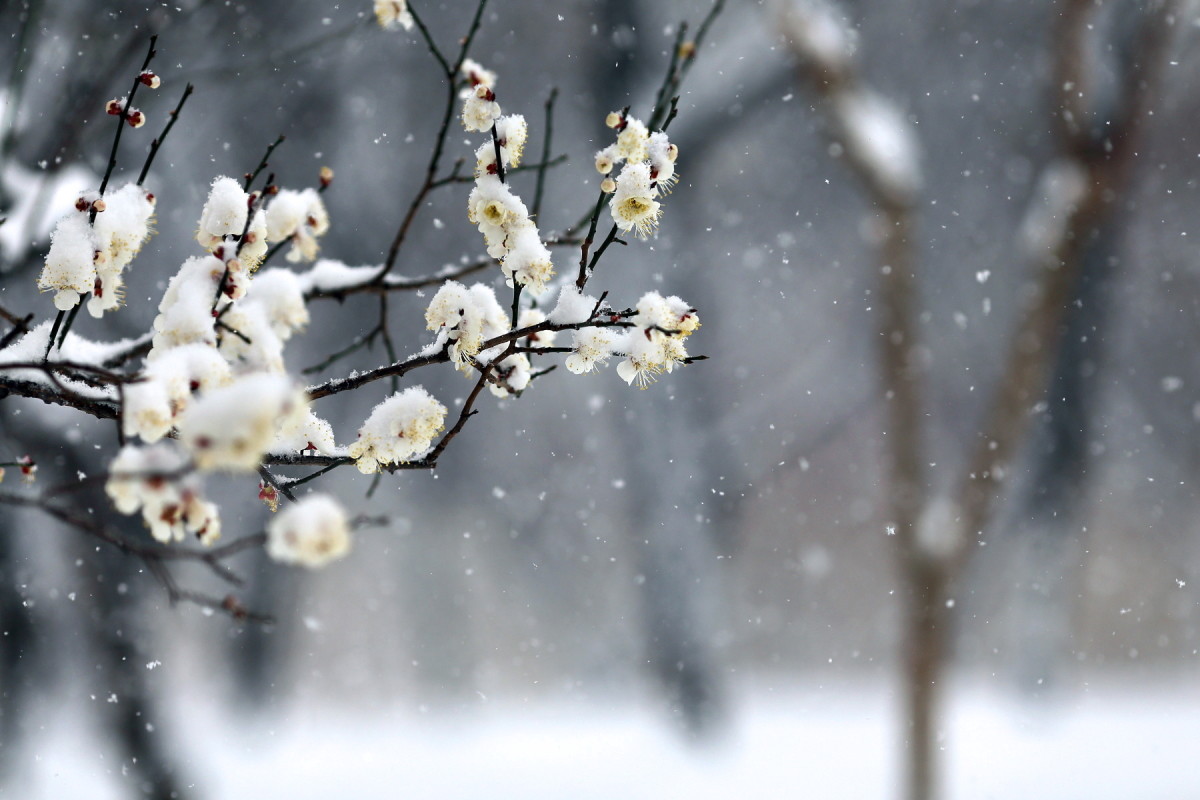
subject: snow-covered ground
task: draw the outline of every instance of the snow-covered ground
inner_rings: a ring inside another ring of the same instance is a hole
[[[520,705],[484,700],[476,713],[437,714],[403,710],[350,713],[326,708],[297,709],[273,721],[253,723],[200,707],[179,715],[186,746],[179,754],[199,796],[230,800],[272,798],[519,798],[523,800],[641,798],[852,798],[866,800],[898,798],[893,697],[883,688],[858,691],[796,691],[782,694],[757,693],[744,699],[726,736],[701,746],[687,746],[650,711],[630,705]],[[947,739],[947,799],[1178,800],[1200,797],[1200,686],[1187,690],[1093,690],[1043,706],[982,690],[959,691],[954,699]],[[92,733],[63,719],[31,745],[22,780],[6,796],[25,798],[117,798],[121,770]]]

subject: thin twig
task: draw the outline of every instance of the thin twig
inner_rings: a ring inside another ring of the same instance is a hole
[[[161,134],[152,141],[150,149],[136,183],[139,186],[143,185],[153,162],[162,144],[174,126],[185,103],[194,90],[194,85],[188,83],[176,107],[170,112],[168,121]]]
[[[549,160],[549,155],[552,145],[553,123],[553,115],[555,103],[558,95],[558,90],[555,86],[551,91],[545,103],[545,119],[544,123],[545,131],[543,142],[542,155],[540,163],[536,165],[537,175],[531,213],[532,218],[540,222],[540,213],[543,197],[546,172],[548,167],[553,165]]]
[[[245,181],[243,187],[243,191],[249,192],[252,184],[257,177],[268,165],[270,156],[277,147],[286,140],[285,134],[280,134],[267,148],[260,161],[253,171],[245,175]]]
[[[389,247],[384,263],[374,280],[380,284],[394,267],[400,250],[419,209],[436,182],[436,178],[457,99],[457,87],[454,78],[460,70],[479,27],[487,0],[479,0],[471,25],[462,42],[458,56],[453,66],[446,70],[447,95],[440,126],[436,136],[432,153],[426,168],[424,182],[412,200]],[[427,41],[439,62],[445,62],[430,37]]]

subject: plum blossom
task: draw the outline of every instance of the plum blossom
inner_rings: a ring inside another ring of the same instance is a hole
[[[266,551],[269,557],[282,563],[316,569],[345,556],[350,550],[349,524],[344,510],[338,502],[327,495],[315,494],[302,499],[277,514],[268,524]]]
[[[406,462],[421,456],[431,448],[433,439],[443,428],[447,409],[422,387],[414,386],[394,395],[378,404],[358,432],[358,438],[347,451],[361,473],[368,474],[377,472],[381,466]]]

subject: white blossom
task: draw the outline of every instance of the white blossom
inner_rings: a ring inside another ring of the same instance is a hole
[[[315,415],[309,408],[304,415],[291,415],[282,423],[270,452],[287,452],[292,453],[309,450],[326,455],[332,454],[336,448],[332,427],[327,421]]]
[[[528,209],[520,199],[512,193],[510,188],[495,175],[482,175],[477,178],[476,184],[468,198],[468,219],[479,227],[485,238],[488,254],[494,258],[502,259],[509,250],[506,241],[509,230],[530,223]]]
[[[105,489],[118,511],[128,515],[140,510],[153,538],[164,543],[181,540],[190,534],[202,544],[210,545],[220,537],[221,524],[217,505],[203,498],[198,478],[189,472],[187,457],[173,441],[142,447],[128,445],[121,450],[110,466]]]
[[[94,259],[100,248],[100,242],[88,220],[88,213],[75,211],[60,219],[54,230],[43,270],[38,281],[40,291],[55,291],[54,306],[60,310],[68,310],[78,304],[80,296],[91,291],[94,285],[96,275]]]
[[[626,117],[624,126],[617,135],[616,152],[618,160],[623,160],[631,163],[646,161],[649,136],[647,128],[640,120],[632,117]]]
[[[459,72],[467,79],[468,87],[459,95],[464,98],[474,91],[476,86],[482,85],[490,89],[494,89],[497,77],[495,72],[487,69],[472,58],[464,58]]]
[[[374,13],[379,24],[386,30],[393,30],[400,27],[410,31],[414,23],[411,13],[408,9],[406,0],[374,0]]]
[[[228,235],[240,236],[245,228],[249,206],[250,197],[233,178],[222,176],[214,180],[200,219],[196,238],[199,244],[206,249],[211,249],[217,245]]]
[[[377,472],[380,466],[410,461],[423,455],[431,448],[433,439],[443,428],[447,409],[420,386],[415,386],[398,393],[378,404],[358,432],[358,439],[349,447],[348,454],[355,460],[358,470],[365,474]]]
[[[259,208],[255,213],[245,237],[237,251],[237,258],[243,262],[250,273],[256,270],[269,250],[269,245],[266,213]]]
[[[222,317],[222,322],[228,329],[222,331],[219,347],[220,353],[229,361],[244,371],[255,372],[282,373],[286,370],[283,357],[284,341],[276,332],[263,304],[248,302],[234,304]]]
[[[488,383],[488,389],[495,397],[504,398],[512,394],[522,392],[530,383],[532,376],[531,364],[526,353],[514,353],[493,365],[492,378]]]
[[[600,174],[607,175],[612,171],[616,163],[616,148],[615,144],[606,147],[597,152],[594,159],[595,167]]]
[[[292,245],[287,256],[288,262],[311,261],[315,259],[319,248],[316,238],[325,234],[329,227],[329,218],[320,194],[314,189],[309,188],[301,191],[281,189],[271,201],[266,210],[267,237],[272,243],[291,239]]]
[[[661,195],[669,194],[677,179],[674,166],[678,155],[678,147],[670,142],[665,132],[658,131],[650,135],[648,140],[647,157],[650,167],[650,177],[656,189]]]
[[[468,199],[468,219],[477,225],[484,237],[488,255],[501,260],[501,268],[510,283],[515,280],[526,286],[532,294],[539,295],[545,291],[546,284],[555,274],[550,250],[542,242],[537,227],[530,218],[527,207],[498,176],[484,172],[477,175],[476,184]]]
[[[122,426],[126,436],[140,436],[145,442],[156,442],[168,433],[179,415],[190,403],[192,396],[198,392],[206,392],[229,383],[233,377],[227,361],[210,345],[194,343],[152,352],[148,358],[142,381],[132,383],[125,387]]]
[[[123,298],[123,272],[151,235],[154,210],[154,196],[135,184],[126,184],[105,197],[103,211],[98,213],[93,224],[97,245],[95,263],[96,275],[92,289],[92,296],[88,303],[88,312],[95,317],[100,317],[106,311],[118,308]]]
[[[287,341],[293,334],[306,326],[309,321],[309,315],[305,302],[300,278],[290,270],[279,268],[272,268],[257,273],[250,285],[242,305],[253,304],[260,305],[275,334],[283,341]]]
[[[147,443],[157,442],[170,432],[174,416],[170,397],[164,384],[155,380],[147,380],[143,382],[132,383],[125,387],[121,421],[123,434],[127,437],[137,436]]]
[[[625,333],[616,348],[628,357],[617,366],[618,375],[631,385],[636,380],[640,388],[645,388],[664,372],[670,373],[677,364],[688,358],[684,340],[700,326],[698,315],[687,303],[675,296],[665,298],[657,292],[648,292],[640,298],[633,321],[636,327]]]
[[[552,279],[555,273],[550,250],[542,243],[537,227],[531,222],[527,220],[524,224],[512,226],[509,230],[506,239],[508,249],[501,263],[502,272],[509,278],[510,285],[514,279],[523,285],[535,296],[541,295],[546,289],[547,282]]]
[[[349,525],[344,510],[339,503],[327,495],[315,494],[304,498],[277,514],[268,524],[266,551],[269,557],[283,563],[316,569],[349,553],[350,543]]]
[[[252,374],[237,379],[228,385],[209,392],[193,401],[176,422],[180,439],[190,450],[197,465],[202,469],[252,470],[257,468],[263,455],[273,443],[279,430],[292,422],[294,417],[303,417],[307,409],[307,401],[303,392],[297,390],[285,376],[272,374]]]
[[[519,166],[528,136],[528,127],[524,116],[519,114],[502,116],[496,121],[497,139],[501,149],[501,155],[506,166]]]
[[[153,350],[164,350],[184,344],[199,342],[215,346],[216,340],[212,312],[220,279],[225,272],[226,266],[213,255],[190,257],[171,280],[159,306],[159,313],[153,323],[155,334],[153,340]],[[221,298],[226,304],[229,298]]]
[[[501,115],[501,108],[495,100],[495,95],[492,89],[483,84],[479,84],[465,99],[461,117],[465,129],[470,132],[480,132],[489,131],[494,123]]]
[[[640,237],[645,238],[656,230],[661,213],[661,206],[654,198],[656,191],[652,185],[650,164],[642,162],[627,163],[616,180],[616,190],[611,199],[609,205],[614,222],[621,231],[633,231]]]
[[[449,351],[452,361],[461,372],[469,373],[472,361],[488,359],[481,352],[483,342],[507,331],[509,320],[504,310],[499,304],[491,287],[476,283],[469,289],[454,281],[447,281],[435,295],[426,311],[427,329],[439,332],[439,341],[443,335],[451,342]]]
[[[573,345],[574,352],[565,359],[565,365],[571,373],[580,374],[592,372],[598,363],[604,363],[613,354],[613,347],[617,338],[613,332],[606,328],[589,327],[576,331],[573,338]]]
[[[597,298],[585,294],[572,283],[567,283],[561,287],[556,305],[549,314],[549,318],[554,324],[566,325],[582,323],[590,320],[593,311],[597,305]]]
[[[517,328],[524,329],[539,324],[547,320],[546,315],[538,309],[532,308],[526,308],[521,311],[518,318]],[[557,336],[557,331],[549,330],[547,331],[539,331],[529,335],[525,340],[532,346],[548,347],[552,346]]]

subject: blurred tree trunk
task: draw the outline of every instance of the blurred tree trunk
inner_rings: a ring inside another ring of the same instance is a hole
[[[168,800],[188,797],[168,745],[166,726],[159,714],[150,681],[153,672],[145,667],[155,659],[145,640],[140,599],[143,593],[159,591],[139,570],[137,561],[114,549],[105,547],[87,554],[93,563],[94,580],[91,592],[92,620],[88,626],[94,669],[90,671],[98,712],[121,751],[123,776],[129,775],[131,796]],[[92,502],[104,502],[103,497]]]
[[[0,782],[18,765],[12,761],[22,751],[21,741],[28,726],[27,713],[40,663],[38,641],[33,613],[19,588],[25,581],[21,579],[22,557],[16,535],[20,513],[13,509],[6,509],[0,516]]]
[[[1032,219],[1033,294],[1020,312],[1000,374],[957,487],[947,497],[932,497],[924,472],[920,375],[914,357],[917,339],[916,258],[912,241],[914,200],[892,190],[887,170],[846,108],[865,92],[847,33],[847,52],[837,52],[816,34],[821,25],[845,26],[843,18],[826,0],[793,0],[781,9],[791,44],[800,61],[803,77],[823,99],[851,166],[880,218],[880,386],[887,401],[885,439],[888,455],[887,503],[906,591],[904,669],[906,770],[905,795],[909,800],[929,800],[937,794],[937,727],[949,645],[949,589],[961,574],[978,537],[989,523],[1015,452],[1026,437],[1031,409],[1045,396],[1052,365],[1074,354],[1063,352],[1063,334],[1072,298],[1077,296],[1085,258],[1098,248],[1131,181],[1136,144],[1157,99],[1162,66],[1178,4],[1167,1],[1124,13],[1139,18],[1114,27],[1123,34],[1118,48],[1096,47],[1098,9],[1090,0],[1065,0],[1061,2],[1053,90],[1062,156],[1047,168],[1041,217]],[[1118,52],[1113,93],[1095,92],[1095,53]]]
[[[1077,291],[1067,312],[1063,337],[1050,383],[1047,412],[1036,421],[1031,440],[1031,472],[1022,497],[1016,527],[1025,539],[1019,612],[1017,676],[1023,688],[1032,693],[1045,692],[1060,672],[1069,630],[1073,589],[1079,565],[1072,560],[1082,536],[1081,525],[1086,508],[1091,444],[1106,323],[1109,318],[1110,285],[1119,250],[1121,219],[1117,217],[1109,228],[1098,230],[1092,245],[1084,255]]]
[[[300,598],[300,588],[305,576],[296,571],[271,568],[273,564],[263,549],[254,549],[247,559],[246,573],[248,585],[247,605],[274,617],[277,621],[270,625],[248,624],[231,641],[236,689],[240,708],[260,710],[281,699],[281,684],[287,672],[289,649],[293,639],[291,626],[295,621],[295,615],[287,612],[296,608]]]
[[[629,460],[629,535],[640,580],[639,596],[646,661],[660,684],[672,713],[689,736],[702,737],[710,733],[723,716],[722,694],[712,641],[716,626],[713,609],[718,592],[715,540],[705,523],[699,487],[708,485],[705,461],[676,452],[675,464],[686,465],[688,474],[664,474],[662,462],[652,459]],[[621,109],[632,101],[643,104],[649,99],[651,49],[636,0],[605,0],[599,17],[609,23],[610,36],[599,39],[594,55],[594,93],[600,106],[595,125],[600,126],[605,111]],[[647,442],[667,438],[697,446],[693,422],[681,422],[697,414],[693,394],[676,397],[676,407],[642,406],[628,423],[618,427],[624,453],[642,452]],[[642,86],[639,96],[617,95],[618,87]],[[604,129],[603,139],[612,134]]]
[[[111,736],[123,761],[120,775],[129,777],[133,796],[162,800],[186,798],[185,782],[180,781],[167,742],[171,741],[158,711],[151,680],[155,673],[145,665],[155,660],[146,626],[144,601],[148,593],[157,593],[161,587],[148,579],[138,560],[110,546],[97,546],[86,538],[78,548],[79,558],[90,564],[91,583],[86,608],[90,618],[85,626],[89,647],[77,654],[88,662],[80,665],[79,673],[92,676],[89,687],[96,700],[94,707]],[[57,479],[83,474],[99,474],[103,468],[79,450],[67,448],[63,451],[65,458]],[[82,508],[99,508],[110,502],[99,485],[89,485],[74,495]],[[75,531],[66,531],[65,536],[77,536]],[[130,519],[129,528],[137,524]]]

